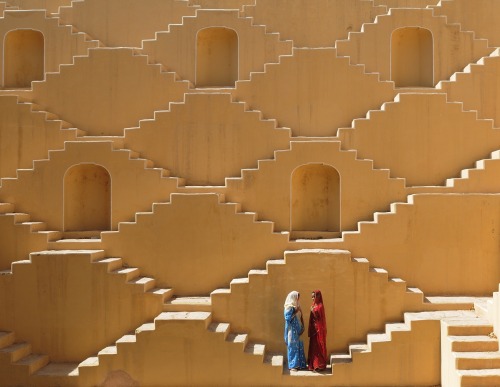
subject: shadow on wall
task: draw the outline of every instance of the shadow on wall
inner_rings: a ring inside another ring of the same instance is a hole
[[[5,37],[4,52],[4,61],[3,86],[14,88],[26,88],[31,87],[31,82],[44,79],[44,35],[39,31],[28,29],[20,29],[8,32]]]
[[[196,61],[196,87],[234,87],[235,83],[238,79],[238,34],[232,29],[221,27],[212,27],[201,29],[197,34]]]
[[[433,42],[432,33],[428,29],[417,27],[403,27],[393,31],[391,37],[391,78],[395,83],[395,87],[433,87]]]

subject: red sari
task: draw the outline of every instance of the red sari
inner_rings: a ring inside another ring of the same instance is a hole
[[[309,370],[321,370],[326,368],[327,362],[326,337],[327,331],[325,312],[321,292],[317,290],[313,292],[314,296],[313,304],[311,308],[308,331],[308,335],[310,338],[308,356],[308,366]]]

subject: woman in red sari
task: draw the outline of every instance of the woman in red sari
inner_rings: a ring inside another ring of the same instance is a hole
[[[308,369],[318,371],[326,369],[327,359],[326,340],[327,330],[325,312],[323,304],[322,295],[319,290],[314,290],[312,294],[313,303],[311,309],[309,322],[308,335],[310,338],[308,356]]]

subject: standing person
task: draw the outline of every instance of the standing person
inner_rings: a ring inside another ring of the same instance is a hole
[[[311,307],[308,331],[308,335],[310,338],[308,356],[308,366],[309,370],[319,371],[326,369],[327,359],[326,340],[327,330],[325,313],[321,291],[316,290],[312,292],[313,303]]]
[[[284,308],[285,327],[284,334],[284,338],[287,348],[288,368],[293,371],[306,368],[306,362],[303,343],[300,339],[300,336],[303,332],[304,326],[301,308],[299,302],[300,294],[296,291],[292,291],[288,295],[285,301]]]

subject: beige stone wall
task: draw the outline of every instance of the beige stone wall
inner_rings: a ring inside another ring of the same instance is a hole
[[[104,49],[91,51],[89,56],[75,58],[75,65],[62,67],[60,74],[48,74],[45,82],[34,83],[33,101],[45,110],[56,113],[60,117],[91,135],[123,135],[123,128],[136,126],[141,119],[152,117],[154,111],[168,108],[169,102],[178,102],[183,100],[183,93],[187,91],[187,83],[175,81],[173,73],[164,73],[158,65],[149,65],[145,56],[137,55],[133,49]]]
[[[324,49],[294,49],[293,56],[282,57],[279,64],[267,65],[265,73],[254,74],[251,81],[238,82],[234,95],[237,101],[246,101],[251,108],[261,110],[265,118],[276,118],[279,126],[291,128],[293,136],[334,136],[338,128],[348,126],[353,119],[364,117],[368,110],[380,108],[382,103],[393,99],[395,95],[392,82],[379,82],[377,74],[365,74],[363,66],[351,66],[348,58],[340,58],[336,50],[332,48]]]
[[[258,112],[245,111],[244,104],[232,102],[230,94],[186,94],[183,104],[171,104],[171,109],[167,112],[158,112],[153,120],[142,122],[139,128],[125,130],[125,146],[140,152],[143,156],[156,161],[155,165],[167,169],[175,176],[182,176],[188,185],[224,185],[226,177],[240,177],[241,169],[257,167],[257,159],[272,159],[276,150],[289,149],[290,131],[286,129],[276,128],[276,122],[272,120],[263,120]],[[221,115],[226,118],[221,122]]]
[[[374,0],[374,5],[385,5],[388,9],[393,8],[425,8],[429,6],[434,6],[438,4],[440,0]]]
[[[341,352],[351,343],[364,341],[365,332],[379,332],[384,330],[385,322],[402,320],[404,310],[423,310],[421,295],[407,292],[405,283],[389,281],[387,274],[369,271],[369,262],[355,262],[351,260],[351,255],[348,251],[334,250],[301,250],[285,253],[284,262],[267,262],[267,272],[250,272],[248,281],[232,282],[230,292],[215,292],[211,295],[214,320],[222,322],[231,322],[231,329],[235,332],[246,332],[252,342],[264,342],[270,351],[286,352],[286,347],[283,340],[283,304],[288,293],[293,290],[299,291],[305,325],[308,326],[311,301],[311,292],[316,289],[321,289],[325,306],[328,331],[327,340],[327,353]],[[303,338],[306,354],[308,350],[308,339],[306,333]]]
[[[141,47],[142,39],[154,39],[156,31],[168,30],[169,24],[181,24],[183,16],[193,16],[196,8],[188,6],[188,1],[182,0],[147,0],[143,1],[129,0],[116,0],[103,2],[98,0],[85,0],[60,8],[60,17],[63,22],[74,26],[78,29],[103,42],[105,46],[114,47]]]
[[[308,0],[280,0],[276,1],[256,0],[254,6],[244,7],[244,14],[253,17],[257,24],[266,25],[271,32],[279,32],[283,39],[292,39],[295,47],[335,47],[335,40],[347,38],[349,32],[359,30],[363,24],[370,22],[378,15],[386,13],[385,7],[375,6],[372,1],[354,0],[316,0],[313,8]],[[286,17],[281,16],[286,12]]]
[[[252,72],[263,72],[265,64],[279,62],[279,55],[290,55],[292,46],[291,41],[281,41],[279,34],[266,32],[265,26],[253,25],[251,18],[241,18],[237,10],[202,10],[197,10],[195,17],[184,17],[182,25],[171,25],[169,31],[157,32],[155,39],[144,41],[142,52],[149,56],[150,60],[155,63],[160,63],[170,70],[175,72],[183,79],[191,81],[194,85],[198,85],[197,74],[197,63],[200,59],[197,44],[200,31],[212,27],[229,29],[236,33],[238,42],[237,49],[238,74],[237,79],[242,80],[249,79]],[[229,59],[224,56],[215,56],[209,59],[215,61],[214,72]],[[234,87],[234,85],[224,84],[217,86],[228,87]]]
[[[232,278],[246,275],[250,269],[264,266],[267,260],[281,255],[288,241],[288,236],[273,232],[273,223],[256,223],[253,214],[241,213],[236,205],[220,203],[217,194],[195,194],[193,195],[173,195],[171,203],[154,205],[153,214],[139,214],[136,219],[136,223],[121,224],[118,232],[103,233],[103,243],[108,254],[122,257],[128,264],[142,267],[145,273],[153,273],[161,286],[172,287],[177,295],[208,295],[212,289],[228,285]],[[252,249],[258,240],[258,250]],[[149,246],[146,253],[143,245]],[[221,270],[212,270],[215,266]],[[158,233],[158,228],[164,231]]]
[[[355,230],[358,220],[371,218],[374,211],[387,211],[390,202],[403,200],[406,196],[403,179],[391,179],[387,170],[374,170],[372,162],[368,160],[357,160],[355,152],[341,151],[339,142],[292,142],[290,151],[276,152],[276,159],[261,162],[257,170],[243,171],[242,179],[228,179],[228,188],[226,196],[229,200],[239,202],[245,211],[255,211],[261,220],[272,220],[279,231],[289,231],[292,205],[291,195],[292,191],[292,175],[298,167],[310,164],[320,164],[332,167],[339,173],[341,190],[340,205],[340,230]],[[270,206],[259,199],[264,196],[274,205]]]
[[[471,195],[459,194],[455,195],[416,195],[410,198],[410,203],[395,206],[395,213],[378,215],[375,222],[361,224],[360,232],[344,235],[344,240],[333,244],[339,248],[348,249],[354,257],[368,257],[371,264],[385,268],[393,275],[404,279],[428,294],[447,294],[488,296],[497,288],[499,281],[498,272],[499,236],[498,232],[499,222],[498,212],[500,203],[498,195]]]
[[[498,34],[499,6],[498,2],[494,0],[481,0],[472,2],[465,0],[442,0],[439,7],[435,7],[434,11],[436,15],[443,15],[447,17],[449,23],[460,23],[462,31],[473,31],[477,38],[487,39],[490,47],[496,47],[500,46],[500,38]]]
[[[488,158],[491,152],[498,149],[500,131],[493,129],[491,120],[477,120],[477,112],[463,111],[463,104],[447,102],[446,94],[403,94],[398,96],[396,102],[384,104],[380,111],[371,111],[368,119],[355,120],[352,128],[339,130],[339,137],[344,148],[357,150],[358,157],[374,160],[374,167],[390,169],[392,177],[404,177],[408,186],[427,186],[444,185],[446,179],[458,175],[461,170],[467,168],[477,160]],[[400,125],[404,120],[406,125]]]
[[[0,217],[0,234],[3,236],[0,240],[0,271],[10,270],[13,262],[21,260],[27,259],[30,253],[34,251],[47,250],[47,236],[40,233],[32,232],[32,227],[28,224],[21,224],[27,220],[13,214],[9,215],[3,214]]]
[[[48,157],[48,150],[63,149],[65,141],[70,141],[76,138],[76,130],[66,129],[61,121],[49,119],[45,113],[32,111],[32,104],[22,103],[14,96],[1,96],[0,99],[0,137],[2,140],[2,145],[0,155],[0,176],[5,177],[16,177],[16,169],[27,169],[32,167],[34,159],[44,159]]]
[[[63,6],[67,6],[71,4],[72,0],[9,0],[8,3],[12,6],[17,7],[20,9],[46,9],[50,13],[55,14],[59,12],[59,7]]]
[[[1,66],[5,86],[0,92],[0,386],[174,386],[439,385],[440,377],[439,320],[447,317],[443,309],[464,309],[475,317],[471,302],[430,303],[424,296],[494,296],[488,313],[498,335],[500,193],[499,91],[498,4],[492,1],[376,0],[90,0],[80,1],[17,0],[0,4]],[[286,357],[283,339],[283,302],[290,289],[300,290],[307,324],[310,291],[318,287],[324,292],[328,329],[328,351],[353,362],[333,365],[333,374],[290,374],[282,359]],[[437,315],[408,316],[417,311],[437,310]],[[354,342],[362,351],[346,355]],[[197,311],[173,313],[171,307]],[[64,246],[68,251],[46,250]]]
[[[498,82],[500,71],[500,52],[497,48],[492,55],[483,59],[476,64],[472,64],[464,69],[464,72],[459,72],[452,78],[450,82],[443,82],[438,86],[448,94],[448,101],[459,101],[463,103],[466,110],[470,110],[477,111],[480,118],[493,120],[494,126],[499,128],[500,124],[500,114],[498,90]]]
[[[91,261],[104,258],[104,253],[78,252],[62,252],[36,253],[31,255],[31,261],[15,262],[11,275],[0,276],[1,293],[10,295],[0,299],[2,311],[0,322],[3,330],[14,331],[19,342],[27,341],[31,346],[33,353],[43,353],[49,355],[52,362],[79,362],[88,357],[94,355],[127,332],[152,319],[161,311],[161,298],[153,294],[145,294],[143,285],[127,284],[125,275],[110,273],[106,263],[93,263]]]
[[[103,167],[109,175],[110,179],[111,202],[101,204],[111,207],[111,228],[116,230],[119,222],[132,221],[137,211],[151,211],[152,202],[165,202],[169,200],[170,193],[175,192],[179,181],[175,178],[162,177],[161,170],[148,168],[145,159],[132,159],[133,155],[127,150],[112,150],[112,142],[66,142],[64,150],[50,152],[50,159],[36,162],[33,169],[28,169],[19,174],[17,179],[3,180],[3,184],[0,190],[0,200],[10,203],[15,203],[17,211],[24,211],[30,214],[34,220],[45,222],[50,230],[65,230],[64,208],[65,198],[64,185],[67,172],[71,167],[81,164],[88,164]],[[80,202],[81,212],[92,207],[91,200]],[[40,206],[40,197],[44,197],[44,205]],[[97,209],[98,213],[105,209]]]
[[[42,10],[24,11],[6,10],[0,20],[0,59],[0,63],[3,71],[4,62],[6,58],[4,56],[4,40],[7,33],[14,30],[25,29],[38,31],[43,34],[44,42],[44,69],[45,73],[59,71],[59,66],[63,64],[72,64],[74,56],[81,55],[87,55],[89,48],[94,48],[98,45],[98,41],[88,41],[84,34],[73,33],[70,26],[59,25],[57,19],[46,16],[46,12]]]
[[[391,36],[395,30],[408,27],[416,27],[430,31],[432,35],[433,45],[433,86],[441,80],[446,80],[456,72],[461,70],[470,63],[490,54],[494,49],[487,47],[487,40],[475,40],[473,33],[460,31],[459,25],[447,24],[445,17],[434,17],[432,9],[391,9],[389,14],[377,17],[374,23],[364,25],[363,31],[352,33],[347,40],[338,41],[336,46],[340,55],[350,56],[352,63],[365,65],[367,71],[380,73],[381,80],[392,80],[391,57]],[[410,70],[413,63],[405,63]]]

